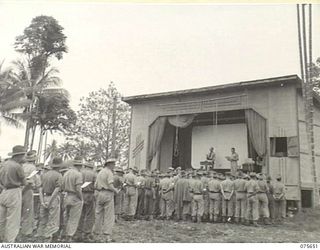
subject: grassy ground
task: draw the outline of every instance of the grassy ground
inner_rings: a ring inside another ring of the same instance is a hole
[[[177,242],[186,243],[192,242],[203,243],[219,242],[220,243],[226,242],[230,243],[234,242],[239,243],[248,242],[271,242],[275,243],[284,242],[317,242],[320,238],[320,209],[318,210],[307,210],[300,213],[292,218],[287,218],[282,225],[275,225],[256,227],[231,224],[220,224],[200,223],[202,224],[180,222],[178,223],[171,221],[142,221],[126,222],[122,221],[116,224],[114,231],[114,238],[116,242],[121,242],[142,243],[146,242],[151,243],[160,243],[164,242],[169,243]]]
[[[181,222],[154,220],[155,221],[146,221],[142,220],[136,221],[121,221],[116,224],[113,231],[113,239],[119,243],[173,243],[177,242],[182,243],[222,243],[226,242],[231,243],[248,243],[252,242],[259,243],[273,243],[290,242],[295,243],[300,242],[316,242],[320,240],[320,209],[315,210],[303,210],[292,218],[287,218],[282,225],[275,225],[255,227],[232,224],[220,224]],[[22,242],[39,242],[39,239],[33,238],[21,239]]]

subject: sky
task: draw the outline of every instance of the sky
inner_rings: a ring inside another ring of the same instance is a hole
[[[193,88],[293,74],[300,75],[297,31],[296,8],[294,4],[263,5],[257,4],[228,5],[218,4],[149,4],[69,2],[20,2],[0,0],[0,60],[4,59],[7,66],[21,55],[14,52],[13,45],[16,36],[22,34],[33,18],[39,15],[49,15],[57,19],[60,25],[64,27],[64,33],[67,37],[66,41],[69,51],[62,60],[52,62],[59,70],[63,85],[70,93],[72,107],[77,110],[80,98],[97,89],[104,88],[112,81],[123,96],[127,96]],[[23,143],[24,129],[9,128],[2,124],[0,138],[0,156],[5,156],[14,145]],[[320,56],[320,5],[313,5],[313,51],[314,59]]]

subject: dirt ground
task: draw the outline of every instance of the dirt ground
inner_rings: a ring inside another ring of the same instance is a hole
[[[318,242],[320,238],[320,208],[313,210],[303,210],[292,218],[287,218],[282,224],[256,227],[232,224],[222,224],[200,223],[165,221],[160,220],[148,221],[141,220],[137,221],[121,221],[115,224],[113,232],[113,239],[118,243],[279,243],[283,242],[302,243]],[[39,242],[39,238],[29,238],[27,239],[20,239],[24,242]]]
[[[114,238],[116,242],[134,243],[172,243],[176,242],[185,243],[211,243],[213,242],[222,243],[226,242],[231,243],[248,243],[252,242],[259,243],[266,242],[271,243],[290,242],[294,243],[301,242],[318,242],[320,238],[320,209],[316,210],[306,210],[302,211],[293,218],[287,218],[282,225],[278,225],[262,226],[258,228],[251,226],[247,226],[232,224],[221,224],[201,223],[201,224],[181,222],[177,223],[173,221],[162,221],[156,220],[152,222],[147,221],[121,222],[117,223],[114,229]]]

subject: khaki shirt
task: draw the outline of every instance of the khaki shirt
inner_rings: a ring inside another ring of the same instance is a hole
[[[0,170],[0,184],[5,188],[14,188],[19,187],[23,185],[25,185],[25,175],[22,167],[20,164],[13,160],[10,159],[5,162],[4,162],[2,167]]]
[[[167,178],[162,179],[160,182],[160,188],[164,191],[166,192],[167,191],[170,189],[173,189],[174,185],[174,184],[172,179],[165,177]]]
[[[234,190],[237,192],[245,192],[245,186],[247,181],[243,179],[238,179],[234,180]]]
[[[145,182],[145,188],[147,189],[151,189],[155,187],[155,179],[152,177],[146,177]]]
[[[73,167],[67,171],[63,177],[62,185],[62,189],[67,192],[76,193],[78,189],[76,187],[83,184],[83,177],[80,171],[74,167]]]
[[[220,181],[216,179],[213,179],[209,181],[208,184],[208,188],[209,192],[213,192],[217,193],[221,191]]]
[[[94,186],[96,179],[96,173],[91,169],[82,169],[81,172],[83,176],[83,182],[92,182],[88,186],[82,189],[83,192],[94,192]]]
[[[137,184],[137,178],[133,173],[129,173],[125,175],[124,174],[124,179],[126,184],[130,186],[136,186]]]
[[[251,180],[247,181],[247,182],[245,186],[245,189],[247,193],[253,193],[258,192],[259,188],[259,187],[256,181],[254,180]]]
[[[276,181],[277,182],[273,183],[273,191],[275,195],[280,195],[285,193],[285,185],[283,183]]]
[[[60,188],[62,184],[62,175],[58,171],[52,170],[50,170],[41,175],[41,185],[43,193],[44,194],[50,195],[54,192],[55,188]]]
[[[228,179],[224,180],[221,183],[221,190],[223,190],[225,192],[229,192],[231,193],[234,189],[234,185],[233,181],[232,181]]]
[[[268,191],[268,187],[267,183],[263,180],[258,180],[257,183],[259,187],[259,191],[257,192],[267,193]]]
[[[114,178],[113,174],[111,170],[107,168],[103,168],[98,174],[96,179],[96,183],[95,185],[96,189],[101,190],[108,190],[112,191],[110,185],[113,184],[114,180]]]
[[[201,194],[203,193],[204,185],[202,181],[198,179],[194,179],[191,183],[190,187],[190,191],[194,194]]]

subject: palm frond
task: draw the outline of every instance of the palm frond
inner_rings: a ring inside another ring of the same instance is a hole
[[[22,125],[19,121],[14,118],[10,116],[2,115],[4,116],[0,116],[0,118],[2,118],[6,124],[7,124],[11,126],[15,126],[17,128],[21,128],[22,126]]]
[[[1,106],[0,105],[0,110],[3,112],[7,112],[11,110],[17,109],[18,108],[22,108],[27,106],[31,104],[31,100],[25,99],[23,100],[18,100],[18,101],[16,100],[10,101],[7,103]]]

